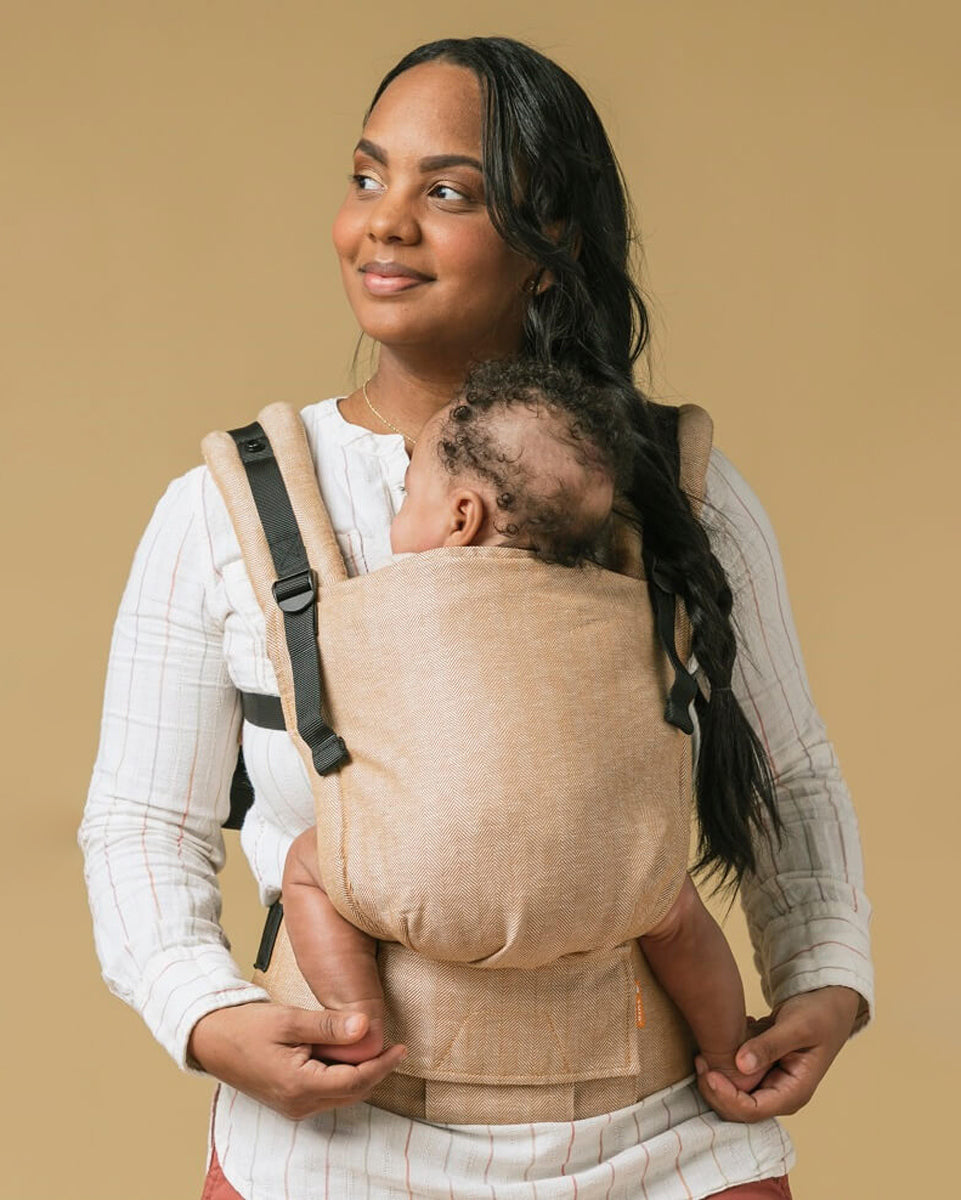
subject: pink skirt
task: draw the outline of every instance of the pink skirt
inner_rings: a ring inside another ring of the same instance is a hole
[[[205,1180],[201,1200],[244,1200],[240,1195],[229,1183],[223,1174],[215,1149],[213,1149],[209,1168]]]

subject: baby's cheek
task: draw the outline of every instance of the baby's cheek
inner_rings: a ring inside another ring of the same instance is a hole
[[[416,546],[411,544],[411,522],[410,511],[405,502],[391,522],[389,533],[392,553],[396,554],[417,550]]]

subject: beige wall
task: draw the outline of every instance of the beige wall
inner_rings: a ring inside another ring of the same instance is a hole
[[[166,481],[197,463],[199,438],[209,429],[244,422],[271,399],[301,404],[347,389],[355,332],[330,249],[329,232],[365,104],[382,72],[409,47],[438,36],[501,32],[533,41],[583,80],[607,122],[637,201],[656,316],[656,392],[701,402],[715,414],[719,442],[755,486],[778,529],[812,685],[858,803],[869,873],[880,995],[876,1028],[847,1047],[811,1107],[788,1123],[799,1148],[798,1198],[935,1196],[955,1139],[949,1124],[958,1065],[957,949],[944,961],[959,824],[954,749],[959,734],[956,497],[958,343],[959,86],[955,5],[929,0],[574,3],[490,0],[476,21],[439,0],[375,1],[331,18],[321,2],[7,1],[0,16],[2,377],[6,587],[4,823],[8,988],[4,1026],[8,1146],[0,1176],[0,1196],[156,1200],[200,1194],[209,1084],[179,1075],[141,1023],[99,983],[74,838],[96,745],[101,687],[113,614],[137,537]],[[226,923],[241,962],[251,962],[260,916],[236,841],[225,876]],[[750,972],[739,921],[730,932]],[[146,1180],[132,1187],[128,1170],[139,1162]]]

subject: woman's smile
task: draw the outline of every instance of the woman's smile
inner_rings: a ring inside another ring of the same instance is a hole
[[[419,286],[429,281],[402,275],[385,275],[368,271],[363,273],[364,286],[372,295],[381,296],[387,296]]]
[[[432,282],[431,277],[410,267],[395,261],[371,261],[358,268],[363,276],[364,285],[371,294],[379,296],[388,296],[408,289],[422,283]]]

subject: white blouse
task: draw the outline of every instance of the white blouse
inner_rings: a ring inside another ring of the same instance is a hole
[[[278,693],[259,611],[226,510],[207,469],[201,466],[174,480],[161,498],[137,551],[115,625],[109,661],[100,745],[80,832],[97,948],[107,986],[136,1009],[183,1070],[195,1070],[185,1048],[198,1018],[217,1008],[266,998],[233,960],[221,925],[217,874],[226,859],[222,833],[241,722],[238,691]],[[429,1124],[360,1103],[294,1122],[224,1084],[216,1092],[212,1135],[225,1177],[247,1200],[387,1200],[395,1197],[606,1200],[700,1198],[738,1183],[783,1174],[794,1164],[792,1144],[776,1120],[751,1125],[723,1122],[705,1105],[690,1078],[615,1113],[571,1122],[505,1126]],[[716,448],[711,455],[703,519],[735,593],[739,651],[734,692],[772,757],[785,837],[774,857],[761,847],[757,875],[744,880],[742,896],[765,996],[772,1006],[799,992],[839,983],[862,994],[861,1026],[874,1006],[866,899],[856,816],[805,676],[774,536],[759,501]],[[379,435],[345,421],[333,397],[302,410],[320,484],[350,575],[361,574],[390,562],[389,523],[400,505],[408,457],[399,434]],[[311,791],[304,767],[287,733],[244,725],[244,756],[257,795],[240,837],[265,906],[278,898],[285,855],[292,839],[313,823]]]

